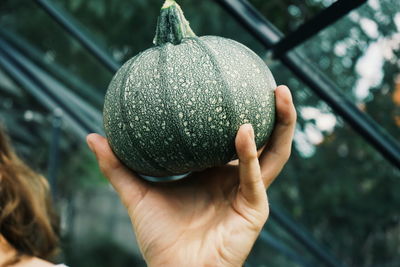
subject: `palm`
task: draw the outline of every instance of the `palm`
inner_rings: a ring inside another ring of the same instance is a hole
[[[138,241],[146,258],[151,258],[155,255],[168,254],[173,250],[181,252],[179,257],[184,258],[194,254],[205,258],[228,258],[234,256],[243,261],[241,253],[247,246],[249,251],[259,230],[246,216],[254,216],[240,204],[241,198],[239,190],[239,183],[238,168],[233,166],[218,167],[196,174],[192,177],[177,183],[150,186],[136,206],[130,210]],[[256,213],[261,221],[266,219],[266,214]],[[249,235],[249,230],[253,230],[253,235]],[[229,244],[229,253],[225,248]],[[222,255],[227,253],[236,255]]]

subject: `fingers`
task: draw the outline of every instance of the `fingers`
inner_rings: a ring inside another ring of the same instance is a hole
[[[256,205],[262,202],[265,202],[266,196],[265,190],[263,182],[261,178],[261,172],[259,163],[258,158],[256,146],[254,139],[254,132],[252,127],[249,123],[241,126],[237,134],[235,142],[236,147],[236,151],[239,158],[239,167],[240,187],[241,193],[246,200],[251,204],[255,204]]]
[[[237,160],[233,160],[228,163],[227,164],[227,165],[234,166],[238,166],[239,164],[239,159],[235,159]],[[257,151],[257,155],[259,158],[265,148],[265,145],[263,146],[259,149]]]
[[[110,182],[119,195],[124,205],[129,209],[137,204],[146,192],[146,184],[141,180],[131,171],[118,160],[112,151],[108,143],[107,139],[97,134],[89,134],[87,137],[87,142],[89,147],[95,155],[98,161],[99,166],[102,172]]]
[[[296,122],[296,111],[292,101],[292,97],[289,89],[285,86],[280,86],[275,90],[276,100],[276,124],[267,146],[264,150],[260,157],[260,163],[263,180],[266,188],[269,186],[280,172],[289,158],[291,152],[291,148]]]

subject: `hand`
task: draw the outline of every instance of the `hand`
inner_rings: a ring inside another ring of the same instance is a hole
[[[174,266],[241,266],[247,257],[262,228],[268,217],[269,209],[266,190],[281,170],[289,157],[296,119],[296,115],[289,89],[280,85],[276,90],[277,122],[270,141],[258,157],[254,140],[253,128],[249,124],[240,126],[235,142],[239,162],[236,166],[231,164],[202,171],[180,181],[157,184],[146,182],[124,166],[115,156],[110,148],[106,139],[96,134],[90,134],[87,138],[88,144],[97,157],[100,168],[118,193],[130,216],[139,246],[144,257],[149,266],[169,265]]]

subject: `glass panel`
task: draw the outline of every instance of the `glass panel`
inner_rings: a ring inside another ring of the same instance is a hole
[[[352,266],[364,266],[370,263],[378,265],[388,264],[399,260],[396,250],[400,245],[398,234],[400,214],[398,207],[400,203],[400,198],[397,193],[400,188],[400,172],[392,166],[360,136],[338,117],[306,87],[302,84],[280,64],[276,64],[271,68],[277,80],[288,84],[293,93],[298,116],[298,122],[291,159],[279,177],[269,190],[272,205],[275,200],[315,237],[320,244],[329,249],[342,261]]]
[[[312,61],[319,66],[358,107],[373,118],[391,134],[398,139],[400,135],[400,82],[399,78],[400,12],[400,2],[395,0],[389,1],[383,1],[373,0],[365,4],[332,26],[323,31],[300,47],[301,51]]]
[[[43,53],[42,58],[49,63],[56,63],[62,66],[82,80],[87,82],[104,94],[107,85],[112,76],[105,68],[100,65],[94,57],[88,54],[86,50],[82,48],[80,44],[70,37],[71,36],[57,24],[43,11],[32,1],[15,0],[2,2],[0,21],[2,29],[15,34]]]
[[[279,84],[286,84],[291,88],[298,113],[298,122],[292,157],[283,172],[269,190],[271,205],[278,204],[315,237],[317,241],[330,250],[342,261],[353,266],[388,266],[400,261],[398,250],[400,243],[399,237],[400,173],[390,165],[369,145],[285,68],[278,62],[267,61]],[[398,70],[400,17],[398,0],[380,2],[373,0],[298,48],[312,61],[325,71],[359,107],[373,117],[395,137],[399,137],[400,113],[400,83],[397,78]],[[60,204],[66,236],[65,260],[72,266],[106,266],[129,265],[120,262],[131,257],[124,242],[112,238],[131,234],[128,220],[116,198],[100,180],[100,175],[94,158],[88,151],[84,143],[66,128],[62,140],[62,161],[59,172]],[[121,0],[109,1],[57,0],[60,4],[78,20],[96,40],[110,52],[116,60],[123,62],[139,52],[151,47],[160,1],[152,0],[129,1]],[[96,88],[102,97],[112,75],[38,7],[34,3],[21,0],[2,1],[0,25],[18,34],[44,53],[45,60],[58,63],[74,75]],[[198,1],[194,6],[190,0],[181,0],[181,4],[194,30],[200,35],[217,35],[239,40],[264,57],[265,49],[227,13],[212,1]],[[29,129],[38,134],[39,143],[25,145],[28,159],[34,159],[45,174],[47,166],[48,146],[51,139],[51,114],[28,96],[11,97],[5,76],[0,73],[1,89],[1,115],[16,111],[31,119],[33,111],[40,113],[45,122]],[[254,5],[286,34],[333,1],[251,1]],[[259,239],[248,261],[252,266],[297,266],[289,259]],[[266,226],[267,232],[309,262],[320,264],[309,252],[271,219]],[[83,240],[81,234],[94,229],[91,242],[80,244],[89,248],[84,253],[70,245]],[[109,255],[112,262],[92,262],[100,252]],[[96,200],[103,203],[91,211],[81,207]],[[105,231],[98,224],[114,227],[112,231]],[[17,146],[22,147],[23,142],[16,139]],[[10,101],[20,106],[10,106]],[[114,251],[122,251],[119,256]],[[28,121],[23,124],[31,127]]]
[[[305,1],[291,0],[271,1],[255,0],[249,0],[250,3],[263,15],[271,22],[281,31],[286,34],[295,30],[299,26],[305,22],[310,19],[315,15],[321,10],[327,7],[334,2],[334,0],[309,0]]]
[[[152,42],[155,34],[156,25],[162,1],[157,0],[135,1],[105,1],[57,0],[58,3],[75,17],[88,31],[93,36],[104,45],[117,61],[124,62],[138,53],[153,46]],[[262,46],[246,31],[237,31],[242,27],[214,2],[210,1],[198,1],[194,6],[192,1],[184,0],[178,1],[182,8],[194,31],[198,36],[209,35],[217,35],[231,38],[251,45],[261,51]]]

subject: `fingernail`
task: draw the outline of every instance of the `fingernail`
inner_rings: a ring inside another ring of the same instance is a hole
[[[285,85],[280,85],[276,88],[281,88],[285,90],[289,90],[289,88]]]
[[[86,138],[86,139],[88,146],[93,153],[95,152],[93,146],[93,145],[90,139],[90,135],[89,134]]]
[[[289,97],[292,101],[292,96],[289,88],[285,85],[280,85],[279,87],[283,89],[280,89],[286,91],[286,95],[287,93]]]
[[[250,135],[252,139],[253,141],[255,137],[254,129],[250,123]]]
[[[251,124],[245,124],[242,126],[246,128],[246,130],[252,139],[254,139],[255,135],[254,134],[254,130]]]

